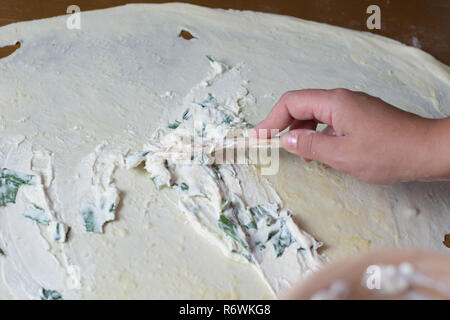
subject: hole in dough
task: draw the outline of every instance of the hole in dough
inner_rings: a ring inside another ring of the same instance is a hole
[[[8,56],[15,52],[15,51],[21,47],[21,43],[19,40],[16,44],[8,46],[0,47],[0,59]]]
[[[446,234],[444,238],[444,241],[443,242],[446,247],[450,248],[450,234]]]
[[[178,36],[181,37],[186,40],[196,39],[196,37],[194,36],[188,31],[184,29],[182,29],[179,34]]]

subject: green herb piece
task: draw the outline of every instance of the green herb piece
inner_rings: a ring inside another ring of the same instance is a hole
[[[16,198],[20,185],[32,185],[34,176],[16,172],[5,168],[2,168],[0,172],[0,206],[4,206],[8,203],[15,203]]]
[[[110,188],[104,191],[97,199],[96,204],[88,203],[83,203],[80,209],[80,214],[83,220],[86,232],[103,233],[103,226],[106,222],[114,220],[116,217],[116,213],[117,205],[119,202],[119,196],[117,190],[114,188]]]
[[[257,206],[250,208],[251,213],[258,217],[271,216],[271,214],[269,210],[267,209],[262,205],[257,205]]]
[[[277,204],[268,203],[263,205],[258,205],[249,209],[253,217],[258,221],[261,219],[264,219],[266,223],[266,226],[270,226],[276,223],[276,218],[275,220],[274,215],[277,209]]]
[[[89,204],[87,204],[82,208],[81,213],[83,219],[86,232],[101,233],[103,232],[102,226],[97,223],[95,215],[96,215],[97,208]]]
[[[253,220],[248,224],[245,226],[249,229],[253,229],[257,230],[258,229],[257,226],[256,222]]]
[[[275,231],[271,231],[268,235],[267,241],[270,241],[273,237],[274,236],[280,231],[277,230]]]
[[[40,299],[43,300],[64,300],[61,294],[57,291],[53,290],[41,289],[40,295]]]
[[[32,175],[25,174],[16,172],[5,168],[2,168],[0,175],[0,178],[8,179],[8,180],[17,185],[25,184],[27,185],[31,185],[33,181],[34,176]]]
[[[264,245],[265,244],[259,241],[258,241],[256,242],[255,243],[255,247],[259,249],[260,250],[262,250],[266,248],[266,246]]]
[[[198,128],[197,124],[195,127],[195,132],[197,136],[201,137],[205,137],[206,135],[206,123],[202,121],[201,128]]]
[[[272,232],[270,233],[268,237],[268,241],[272,242],[277,257],[281,257],[283,254],[286,248],[290,246],[293,243],[295,243],[295,240],[286,225],[284,219],[281,223],[280,229],[272,234]]]
[[[230,123],[234,120],[233,119],[230,115],[224,114],[223,117],[223,123],[228,124],[232,124]]]
[[[224,182],[223,178],[220,172],[220,168],[217,164],[213,164],[212,166],[211,164],[211,169],[212,169],[216,179],[221,182]]]
[[[180,185],[181,190],[185,191],[189,190],[189,186],[185,183],[183,181]]]
[[[177,129],[181,123],[182,122],[180,122],[177,120],[173,121],[175,122],[169,124],[168,127],[170,129]]]
[[[66,241],[67,233],[69,232],[70,228],[63,223],[58,221],[54,222],[51,222],[50,225],[51,233],[53,241],[58,243],[62,243]]]
[[[4,251],[0,248],[0,256],[5,256],[5,255]]]
[[[189,190],[189,186],[186,183],[182,182],[180,183],[174,183],[172,187],[175,189],[177,189],[183,192],[185,192]]]
[[[204,108],[214,108],[218,106],[219,104],[215,98],[213,97],[211,93],[208,93],[208,97],[204,99],[204,100],[198,103],[198,104]]]
[[[203,121],[201,131],[197,134],[201,137],[205,137],[206,129],[206,122],[205,124]]]
[[[244,252],[239,253],[245,258],[249,261],[247,262],[252,262],[253,260],[252,256],[251,255],[251,254]]]
[[[244,248],[248,251],[249,249],[246,243],[241,239],[240,239],[236,233],[235,226],[225,215],[221,215],[218,221],[218,225],[219,227],[223,232],[234,240]]]
[[[190,113],[190,109],[188,109],[190,108],[186,109],[182,116],[183,121],[184,120],[187,120],[191,118],[192,115]]]
[[[45,211],[45,210],[31,203],[30,203],[23,214],[26,218],[30,219],[40,224],[48,226],[50,221],[50,219],[48,215]]]
[[[212,56],[208,55],[206,55],[206,58],[212,63],[216,62],[216,61]]]
[[[137,152],[133,152],[132,154],[136,154],[140,156],[141,157],[145,157],[151,152],[149,151],[135,151]]]
[[[229,198],[222,198],[221,208],[221,212],[223,212],[230,208],[231,204],[231,202]]]

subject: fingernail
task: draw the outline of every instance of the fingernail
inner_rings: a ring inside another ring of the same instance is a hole
[[[294,132],[289,132],[287,133],[281,137],[281,143],[282,145],[287,151],[292,152],[296,150],[298,139],[298,135]]]

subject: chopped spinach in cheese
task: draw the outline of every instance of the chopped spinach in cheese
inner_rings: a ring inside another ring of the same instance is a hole
[[[197,133],[199,137],[205,137],[206,135],[206,124],[207,123],[203,122],[202,123],[201,129],[197,132],[199,133]]]
[[[185,120],[189,120],[192,116],[192,115],[189,108],[187,109],[186,109],[182,116],[182,119]]]
[[[273,231],[272,230],[272,234],[269,235],[268,242],[270,241],[272,244],[275,251],[277,257],[278,257],[282,256],[286,248],[288,247],[295,242],[295,240],[287,227],[285,222],[283,218],[280,223],[280,228]]]
[[[212,56],[208,55],[206,55],[206,57],[211,63],[215,63],[216,61]]]
[[[61,243],[65,242],[67,237],[67,233],[68,233],[70,229],[68,226],[61,222],[57,221],[52,221],[49,226],[52,238],[54,242]]]
[[[180,185],[181,190],[185,191],[189,190],[189,186],[185,183],[183,181]]]
[[[232,123],[233,119],[230,115],[224,113],[223,116],[223,123],[228,124],[228,125]]]
[[[57,291],[53,290],[49,290],[42,288],[40,291],[40,299],[43,300],[64,300],[61,294]]]
[[[249,206],[242,194],[243,190],[238,171],[234,165],[222,164],[216,157],[216,152],[227,138],[247,138],[247,130],[251,127],[245,120],[240,108],[246,101],[224,99],[222,94],[216,91],[214,83],[218,76],[230,70],[227,66],[217,61],[212,56],[207,56],[214,70],[204,81],[200,87],[194,87],[195,94],[188,104],[183,106],[184,113],[166,128],[162,128],[155,137],[144,149],[153,150],[152,146],[157,146],[154,152],[145,158],[141,157],[139,161],[145,161],[145,166],[157,188],[169,186],[177,192],[179,206],[196,224],[200,223],[212,236],[220,241],[224,248],[235,259],[243,259],[260,266],[263,270],[270,267],[262,260],[269,259],[277,259],[286,256],[297,255],[299,264],[311,265],[320,264],[321,259],[315,250],[320,246],[311,236],[299,230],[293,221],[288,211],[278,203],[265,203]],[[190,154],[191,163],[181,162],[176,152],[171,152],[172,147],[176,150],[202,149],[199,153]],[[294,245],[295,250],[286,250]],[[247,89],[240,87],[242,93]],[[292,261],[297,259],[286,258]]]
[[[42,208],[32,203],[29,203],[26,209],[23,214],[23,216],[35,222],[48,227],[53,241],[58,243],[62,243],[66,241],[66,236],[70,228],[63,223],[58,221],[52,221],[52,219],[48,212]]]
[[[273,203],[268,203],[249,208],[243,202],[239,197],[233,194],[231,198],[222,198],[221,209],[222,214],[219,220],[219,227],[231,238],[248,251],[252,251],[257,248],[266,248],[267,244],[271,244],[277,257],[281,257],[287,247],[296,242],[286,225],[285,221],[288,217],[279,217],[278,205]],[[241,231],[242,237],[238,237],[236,229]],[[249,239],[248,243],[242,239]]]
[[[98,224],[96,216],[97,209],[96,207],[90,204],[86,204],[81,210],[80,212],[84,222],[85,229],[87,232],[102,233],[103,231],[102,226],[99,222]]]
[[[0,206],[4,206],[8,203],[15,203],[16,198],[20,185],[33,185],[33,176],[31,175],[20,173],[4,168],[2,168],[0,172]]]
[[[94,233],[103,233],[103,226],[106,222],[111,221],[115,219],[115,212],[119,199],[118,195],[115,191],[107,192],[98,200],[97,206],[90,203],[86,203],[81,207],[80,212],[84,225],[86,231]]]
[[[237,236],[236,227],[225,215],[221,215],[218,221],[218,225],[221,230],[227,235],[237,242],[240,245],[247,250],[248,250],[248,246],[245,242],[244,240]]]
[[[38,223],[43,225],[48,226],[50,222],[50,217],[46,211],[44,209],[37,206],[35,204],[29,203],[26,209],[23,214],[26,218],[30,219]]]
[[[231,204],[231,202],[229,198],[222,198],[221,208],[221,212],[223,212],[230,208]]]
[[[175,129],[179,127],[181,123],[180,121],[176,120],[175,121],[169,124],[168,127],[170,129]]]
[[[219,106],[219,104],[215,97],[211,94],[209,93],[207,97],[202,101],[198,103],[198,104],[204,108],[214,108],[218,106]]]
[[[179,193],[184,193],[188,191],[189,190],[189,186],[184,182],[175,182],[174,184],[173,182],[172,188],[175,190]]]

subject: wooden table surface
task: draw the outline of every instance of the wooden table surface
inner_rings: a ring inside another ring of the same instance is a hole
[[[366,26],[367,15],[366,10],[369,5],[376,4],[381,8],[381,14],[382,28],[373,32],[401,41],[406,44],[416,46],[431,54],[444,63],[450,66],[450,0],[290,0],[199,0],[195,1],[185,0],[185,2],[216,8],[251,10],[274,13],[293,16],[301,18],[364,31],[369,31]],[[0,26],[15,22],[42,18],[65,14],[68,6],[72,4],[78,5],[82,11],[104,8],[131,3],[157,3],[173,1],[109,0],[0,0]],[[0,49],[0,57],[5,56],[16,48],[12,47]]]

